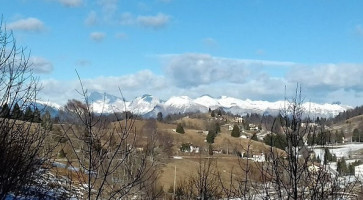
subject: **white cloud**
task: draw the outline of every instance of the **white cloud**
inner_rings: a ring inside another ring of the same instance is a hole
[[[360,25],[356,25],[355,29],[356,33],[360,36],[363,36],[363,29],[362,25],[358,24]]]
[[[217,41],[213,38],[209,38],[211,37],[207,38],[204,38],[202,41],[204,46],[208,47],[209,48],[214,48],[218,46],[218,45]]]
[[[97,14],[95,11],[91,11],[88,15],[85,20],[85,24],[89,26],[90,26],[94,25],[98,23],[98,19]]]
[[[262,49],[257,49],[255,53],[256,53],[256,55],[262,56],[266,54],[266,52]]]
[[[39,32],[44,30],[44,23],[40,20],[36,18],[30,17],[28,18],[22,19],[9,23],[7,26],[8,29],[26,31],[30,31]]]
[[[102,32],[93,32],[90,34],[90,38],[95,41],[102,41],[106,36],[106,34]]]
[[[121,25],[134,25],[136,22],[135,18],[131,13],[127,12],[123,13],[122,13],[120,17],[120,21],[119,19]]]
[[[211,84],[217,82],[221,83],[225,82],[234,83],[243,83],[259,75],[261,68],[269,66],[288,66],[293,65],[293,63],[287,62],[268,61],[260,60],[252,60],[234,59],[215,57],[205,54],[183,54],[179,55],[164,56],[166,76],[179,87],[194,87],[205,84]]]
[[[85,66],[90,66],[92,64],[91,61],[82,59],[80,61],[79,59],[76,63],[76,66],[87,67]]]
[[[30,60],[30,62],[33,72],[39,74],[44,74],[51,73],[53,70],[53,65],[50,61],[45,59],[46,58],[38,57],[32,57],[28,60]]]
[[[302,86],[302,93],[305,101],[309,101],[321,103],[330,103],[336,101],[340,101],[344,104],[351,105],[361,105],[363,101],[363,82],[360,77],[363,77],[363,64],[327,64],[304,66],[298,63],[263,60],[233,59],[229,58],[217,57],[205,54],[187,54],[162,55],[161,60],[165,63],[164,74],[158,75],[149,70],[145,70],[122,76],[97,77],[97,78],[83,80],[85,87],[90,90],[95,90],[108,93],[115,95],[119,95],[119,87],[128,100],[146,93],[151,94],[160,98],[166,99],[174,95],[187,95],[193,98],[206,94],[216,97],[224,95],[244,99],[275,101],[284,99],[284,88],[287,87],[287,99],[293,92],[299,82]],[[78,81],[62,81],[48,80],[43,82],[44,92],[48,98],[54,98],[55,102],[64,102],[70,98],[76,98],[79,96],[74,90],[79,89],[79,85]],[[63,99],[59,99],[59,93],[64,94]]]
[[[151,28],[158,29],[164,27],[168,24],[170,20],[170,16],[166,15],[162,13],[158,13],[157,15],[153,16],[138,16],[136,20],[137,20],[138,24],[142,26],[147,28]]]
[[[115,37],[118,39],[127,39],[128,37],[129,36],[125,33],[119,33],[115,34]]]
[[[155,74],[148,70],[144,70],[132,74],[121,76],[117,76],[99,77],[92,79],[82,79],[82,72],[80,74],[84,87],[89,90],[94,90],[111,94],[119,96],[119,87],[124,94],[126,99],[131,99],[149,92],[153,91],[155,95],[160,94],[154,91],[161,91],[168,88],[164,77],[155,75]],[[69,99],[77,98],[81,98],[79,94],[77,94],[76,90],[80,90],[79,80],[62,81],[51,79],[41,81],[43,88],[40,94],[43,96],[42,100],[49,100],[56,103],[63,104]]]
[[[59,0],[60,3],[65,6],[70,7],[78,7],[82,5],[83,4],[83,0]]]
[[[119,19],[119,23],[122,25],[138,25],[142,27],[147,28],[159,29],[165,27],[170,21],[171,17],[162,13],[158,13],[157,15],[143,16],[135,16],[131,13],[127,12],[123,13],[122,13]]]
[[[118,2],[120,1],[116,0],[99,0],[97,1],[98,5],[100,5],[104,13],[108,14],[109,15],[113,15],[118,9]]]
[[[151,10],[150,6],[143,2],[139,2],[137,5],[138,9],[143,11],[147,11]]]
[[[164,79],[161,77],[157,76],[154,74],[149,70],[138,71],[137,73],[128,75],[116,77],[99,77],[95,79],[88,79],[84,81],[86,85],[90,85],[90,89],[96,89],[98,88],[102,90],[108,90],[109,88],[113,88],[116,92],[118,89],[118,87],[125,90],[137,90],[143,88],[147,89],[148,88],[152,89],[161,88],[165,86]]]
[[[363,64],[321,64],[323,65],[307,66],[299,66],[295,67],[286,75],[286,79],[290,82],[298,82],[311,89],[322,90],[337,90],[342,88],[355,90],[358,91],[363,91],[363,82],[361,77],[363,77]]]

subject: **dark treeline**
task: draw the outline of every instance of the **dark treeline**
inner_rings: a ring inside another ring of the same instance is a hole
[[[1,107],[0,112],[0,117],[3,118],[7,118],[11,119],[22,120],[26,121],[39,123],[42,121],[41,117],[41,113],[38,108],[34,108],[34,109],[29,106],[26,107],[24,112],[22,108],[21,109],[18,103],[15,103],[13,107],[12,108],[6,103]]]
[[[344,121],[348,119],[356,116],[361,115],[363,114],[363,106],[358,106],[353,109],[350,109],[340,113],[335,117],[332,119],[330,120],[334,123],[336,123]]]

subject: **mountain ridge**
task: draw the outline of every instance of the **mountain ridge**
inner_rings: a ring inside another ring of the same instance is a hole
[[[233,114],[245,115],[249,113],[252,113],[277,115],[281,109],[282,109],[286,106],[287,102],[281,100],[273,102],[258,100],[257,101],[248,99],[244,100],[232,97],[222,96],[218,98],[214,98],[209,95],[203,95],[194,99],[187,96],[171,96],[168,100],[164,101],[150,94],[145,94],[130,101],[126,101],[120,97],[94,91],[90,93],[90,102],[95,113],[108,113],[130,111],[138,115],[149,118],[152,117],[156,117],[158,112],[162,112],[165,116],[169,114],[173,114],[193,112],[199,112],[203,113],[208,112],[209,109],[222,109]],[[303,106],[307,115],[315,117],[333,117],[344,111],[352,108],[351,106],[325,103],[326,104],[320,104],[312,102],[304,102]],[[54,103],[47,104],[58,109],[62,106],[54,106]]]
[[[232,97],[222,96],[218,98],[214,98],[209,95],[203,95],[197,98],[193,99],[187,96],[171,96],[168,100],[164,101],[150,94],[146,94],[136,98],[131,101],[126,101],[119,97],[118,97],[104,93],[93,92],[89,95],[91,98],[91,104],[94,112],[99,113],[111,113],[116,112],[131,111],[136,114],[145,117],[156,117],[158,112],[162,112],[165,116],[169,114],[173,114],[193,112],[199,112],[203,113],[208,112],[209,109],[222,109],[233,114],[245,115],[249,113],[252,113],[277,115],[281,109],[282,109],[286,106],[287,102],[281,100],[273,102],[258,100],[252,100],[248,99],[244,100]],[[333,117],[344,111],[352,108],[351,106],[325,103],[326,104],[320,104],[312,102],[304,102],[303,106],[305,110],[305,114],[315,117]],[[54,107],[55,103],[49,103],[49,105]],[[55,106],[58,110],[61,106]]]

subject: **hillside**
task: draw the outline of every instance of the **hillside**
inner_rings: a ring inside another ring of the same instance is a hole
[[[231,136],[230,126],[237,123],[235,118],[226,114],[216,117],[211,117],[210,113],[204,114],[195,114],[178,119],[174,121],[159,121],[142,119],[128,120],[128,126],[132,125],[131,133],[136,133],[135,144],[137,149],[144,150],[151,138],[155,139],[156,145],[154,149],[157,154],[156,158],[158,163],[159,177],[156,184],[167,191],[174,186],[174,176],[177,185],[186,181],[191,177],[195,176],[201,164],[207,161],[213,161],[213,173],[218,173],[222,182],[227,184],[230,180],[231,176],[242,178],[246,176],[241,166],[245,166],[248,161],[250,165],[249,179],[257,181],[261,178],[260,163],[258,160],[270,150],[270,146],[266,145],[261,141],[255,141],[249,139],[256,131],[261,137],[269,131],[265,130],[253,131],[242,130],[243,137],[235,138]],[[334,131],[344,131],[346,138],[351,137],[351,133],[353,129],[358,128],[363,121],[363,114],[349,119],[343,122],[330,125],[329,128]],[[207,130],[217,123],[220,125],[220,131],[215,137],[214,142],[211,146],[206,142]],[[56,141],[62,138],[60,129],[61,125],[55,124],[51,133],[52,141]],[[125,128],[125,121],[120,121],[111,123],[106,132],[110,132],[115,129],[118,133],[120,126]],[[70,147],[66,145],[62,145],[54,150],[54,155],[58,156],[62,148],[68,156],[73,159]],[[177,124],[181,124],[184,128],[185,134],[176,133]],[[187,144],[193,147],[193,151],[182,151],[181,147]],[[65,159],[58,158],[56,162],[66,165]],[[58,173],[63,174],[67,172],[63,169],[59,169]],[[77,131],[83,131],[75,126],[73,129]],[[212,149],[214,155],[209,155]],[[76,137],[70,139],[76,141]],[[61,126],[69,126],[65,124]],[[247,160],[246,156],[250,157]],[[75,165],[76,169],[79,166]]]
[[[363,115],[358,115],[339,122],[335,123],[330,126],[331,127],[333,131],[343,131],[345,135],[345,137],[349,140],[352,136],[354,129],[359,129],[357,130],[363,131]]]
[[[166,191],[173,185],[175,172],[175,166],[177,171],[176,178],[178,183],[185,180],[196,172],[201,162],[209,157],[209,145],[206,141],[206,135],[205,131],[209,123],[214,122],[215,118],[210,117],[210,114],[205,114],[195,118],[187,117],[177,120],[172,123],[156,122],[157,134],[163,139],[166,135],[170,136],[172,143],[172,152],[169,157],[162,156],[161,161],[162,165],[159,183]],[[216,164],[216,170],[220,172],[222,176],[222,180],[228,182],[232,169],[234,174],[243,177],[240,164],[247,162],[247,159],[242,159],[237,155],[244,155],[248,151],[250,155],[260,155],[268,150],[269,146],[268,146],[261,142],[255,141],[245,138],[237,138],[231,137],[231,132],[228,128],[228,123],[233,123],[228,120],[221,126],[221,132],[217,134],[215,141],[212,145],[215,154],[210,158],[215,160]],[[180,149],[181,145],[187,143],[192,144],[193,147],[199,147],[199,152],[182,152]],[[147,120],[135,120],[134,126],[138,133],[146,129]],[[256,164],[259,163],[251,161],[251,172],[253,179],[259,179],[260,173]],[[185,132],[184,134],[177,133],[175,130],[178,123],[183,124]],[[138,144],[146,142],[140,140],[144,140],[148,137],[142,136],[144,137],[138,137]]]

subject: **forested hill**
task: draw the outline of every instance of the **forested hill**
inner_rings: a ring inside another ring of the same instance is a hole
[[[334,123],[338,123],[346,120],[353,117],[358,116],[363,114],[363,104],[362,106],[358,106],[352,109],[349,109],[345,111],[341,112],[336,116],[332,119]]]

